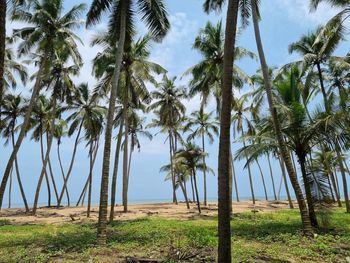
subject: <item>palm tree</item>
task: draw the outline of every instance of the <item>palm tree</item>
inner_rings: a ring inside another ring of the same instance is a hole
[[[250,0],[250,9],[246,10],[242,14],[247,14],[246,20],[251,14],[253,19],[253,24],[256,42],[259,55],[262,73],[263,73],[264,85],[273,122],[276,136],[282,157],[287,169],[298,202],[302,220],[304,233],[307,235],[311,235],[313,231],[304,197],[295,171],[288,151],[286,147],[285,143],[281,129],[280,122],[278,118],[274,100],[272,93],[272,85],[269,73],[269,69],[266,60],[263,48],[260,31],[259,24],[259,18],[258,2],[255,0]]]
[[[196,138],[200,138],[202,142],[202,151],[205,152],[205,140],[206,136],[209,140],[209,143],[212,144],[214,140],[214,136],[218,136],[219,132],[216,120],[212,119],[213,112],[208,113],[204,113],[203,107],[199,110],[192,113],[185,126],[184,129],[186,131],[190,130],[191,132],[188,138],[189,142],[190,141]],[[207,191],[206,174],[206,170],[203,171],[204,185],[204,205],[207,206]],[[206,167],[206,162],[205,155],[203,155],[203,163]]]
[[[11,141],[12,147],[14,147],[15,139],[16,126],[18,121],[18,118],[22,117],[25,111],[25,107],[23,105],[23,98],[19,95],[9,95],[4,96],[3,104],[3,108],[1,113],[4,118],[3,121],[7,123],[3,131],[4,138],[8,138],[8,141]],[[25,206],[26,212],[29,212],[28,202],[27,201],[22,183],[20,174],[19,165],[17,158],[15,160],[15,167],[17,178],[18,183],[22,199]],[[11,175],[12,178],[12,172]]]
[[[167,12],[163,1],[155,0],[150,1],[140,0],[106,0],[102,1],[98,0],[94,0],[87,15],[87,27],[100,21],[102,13],[108,10],[113,10],[110,15],[109,22],[109,33],[114,41],[114,43],[118,43],[118,48],[116,53],[112,84],[110,95],[106,128],[103,163],[101,184],[99,217],[98,230],[98,243],[102,245],[106,244],[106,229],[107,217],[108,195],[108,186],[110,154],[112,133],[118,86],[119,79],[126,43],[131,43],[131,39],[134,33],[134,19],[137,12],[133,9],[136,7],[141,14],[141,18],[146,24],[151,34],[155,39],[160,40],[165,36],[169,28],[169,22],[167,18]]]
[[[220,117],[220,130],[219,153],[218,182],[219,209],[218,212],[218,233],[219,237],[218,252],[218,262],[229,263],[231,262],[231,229],[230,225],[231,211],[231,205],[232,196],[230,196],[230,159],[231,153],[230,148],[230,132],[231,116],[233,73],[233,68],[235,44],[237,29],[237,25],[239,6],[239,1],[229,0],[228,4],[226,22],[225,37],[222,82],[222,93]],[[204,8],[206,12],[213,10],[220,10],[225,1],[211,0],[206,0],[204,3]]]
[[[29,103],[19,135],[6,167],[0,188],[0,209],[2,205],[4,191],[17,153],[25,136],[28,126],[32,110],[36,100],[42,87],[42,78],[49,69],[50,63],[54,55],[54,51],[57,46],[65,46],[71,50],[77,50],[76,42],[77,37],[72,30],[76,28],[82,22],[77,20],[84,8],[83,4],[75,6],[64,15],[62,13],[63,0],[56,1],[44,0],[33,5],[28,8],[22,7],[18,9],[14,16],[15,20],[27,22],[30,26],[18,30],[14,30],[14,36],[23,39],[18,48],[18,54],[23,55],[27,54],[36,49],[35,52],[40,55],[39,69],[37,73],[36,78]],[[44,174],[44,166],[41,173]]]
[[[160,84],[156,85],[157,90],[151,93],[152,98],[156,101],[149,106],[149,110],[156,110],[156,115],[159,119],[152,121],[154,122],[148,126],[151,127],[162,127],[162,131],[168,133],[170,162],[172,170],[172,181],[173,199],[173,203],[177,203],[175,184],[177,179],[173,170],[173,157],[175,146],[175,140],[177,132],[176,126],[182,121],[185,113],[185,107],[181,100],[186,97],[186,91],[181,87],[176,87],[175,84],[176,77],[169,79],[165,74]]]
[[[191,143],[187,143],[182,147],[184,148],[180,149],[175,153],[174,158],[174,163],[177,164],[179,163],[185,166],[191,173],[192,178],[193,176],[195,195],[196,195],[197,205],[199,213],[201,213],[201,209],[198,191],[197,183],[196,172],[198,169],[204,171],[204,170],[209,171],[208,167],[203,163],[203,158],[206,154],[206,153],[202,151],[199,147]]]

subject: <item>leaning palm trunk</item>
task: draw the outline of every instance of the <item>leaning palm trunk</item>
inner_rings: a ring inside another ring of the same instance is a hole
[[[235,188],[236,201],[238,202],[240,201],[239,199],[239,195],[237,182],[235,169],[234,164],[233,158],[232,155],[232,151],[230,147],[230,157],[232,171],[232,175],[233,181]],[[231,182],[230,181],[231,195],[230,193],[231,199],[231,205],[232,203],[232,182]],[[232,146],[230,145],[231,148]],[[231,180],[232,181],[232,178]]]
[[[247,164],[247,166],[249,178],[250,187],[252,199],[254,206],[256,202],[255,196],[253,183],[251,169],[250,164],[248,160],[248,156],[246,154],[245,156]],[[246,148],[246,144],[244,138],[243,140],[243,144],[244,148]],[[242,127],[241,133],[242,131],[242,135],[244,135],[244,132]]]
[[[119,163],[119,159],[121,147],[122,138],[124,122],[123,124],[123,120],[120,125],[119,130],[118,136],[116,149],[115,156],[113,173],[112,182],[111,196],[110,213],[109,221],[112,222],[114,218],[114,211],[116,196],[117,183],[117,179]]]
[[[64,182],[66,179],[65,173],[64,171],[62,162],[61,158],[60,149],[60,143],[58,143],[57,148],[57,154],[59,162],[61,172],[63,180]],[[70,205],[70,198],[69,194],[68,189],[66,186],[65,188],[67,199],[67,204],[69,208]]]
[[[199,197],[197,183],[196,176],[196,172],[194,168],[192,171],[194,182],[195,191],[196,195],[197,203],[198,212],[201,213],[201,209]]]
[[[188,209],[190,209],[189,201],[188,200],[187,191],[185,186],[185,182],[183,180],[179,178],[179,184],[181,189],[183,193],[187,208]]]
[[[267,153],[267,157],[269,168],[271,179],[273,190],[274,195],[274,199],[277,200],[277,196],[276,191],[274,178],[271,164],[270,155],[271,154]]]
[[[251,0],[252,9],[253,21],[256,43],[259,55],[264,81],[264,88],[265,86],[269,106],[275,130],[276,136],[282,157],[284,161],[298,202],[301,218],[303,225],[303,230],[306,235],[312,235],[313,231],[304,197],[294,168],[293,167],[289,154],[284,141],[279,121],[277,114],[277,110],[274,104],[272,92],[272,85],[270,80],[268,67],[266,61],[261,39],[260,31],[259,26],[259,20],[257,12],[257,5],[256,0]]]
[[[90,165],[88,181],[89,186],[88,189],[88,200],[87,213],[87,217],[90,217],[91,208],[92,192],[92,181],[94,164],[95,162],[99,146],[99,144],[98,140],[95,141],[95,147],[91,141],[90,156]]]
[[[4,64],[5,60],[6,40],[6,18],[7,0],[0,0],[0,115],[1,113],[1,107],[3,98],[5,91],[5,90],[4,83],[5,85],[4,76],[4,69],[5,65]],[[0,121],[1,119],[1,114],[0,116]]]
[[[128,139],[129,129],[129,128],[128,107],[128,93],[127,91],[124,100],[124,117],[123,115],[125,128],[124,138],[124,142],[123,161],[123,173],[122,194],[122,200],[124,211],[125,212],[129,211],[128,210],[128,202],[127,198],[128,198],[127,194],[128,182],[128,151],[129,137]]]
[[[46,173],[46,168],[49,158],[53,140],[53,131],[48,131],[49,133],[46,152],[42,168],[37,187],[34,201],[33,210],[33,215],[37,214],[36,213],[39,197],[41,185],[43,178]],[[53,101],[51,116],[51,126],[50,124],[51,129],[54,129],[55,121],[57,103],[56,94],[54,91],[52,102]]]
[[[10,178],[9,188],[8,195],[8,208],[11,208],[11,203],[12,189],[13,173],[13,168],[11,169]]]
[[[22,126],[18,137],[15,145],[9,159],[5,169],[0,188],[0,209],[1,211],[3,200],[4,194],[7,183],[13,164],[15,160],[20,147],[25,136],[27,131],[33,107],[38,96],[41,86],[41,82],[44,71],[45,65],[48,59],[48,50],[46,49],[44,53],[44,57],[40,64],[39,71],[38,71],[36,80],[34,85],[29,103],[27,107]]]
[[[97,240],[99,245],[106,245],[107,239],[107,235],[106,231],[107,221],[108,195],[109,172],[110,164],[110,160],[111,144],[113,125],[117,94],[118,87],[118,83],[124,51],[125,38],[126,34],[126,17],[127,13],[126,8],[128,0],[124,1],[120,1],[120,28],[116,58],[112,81],[112,86],[110,96],[109,104],[106,127],[105,136],[105,140],[103,156],[102,174],[101,181],[100,199],[99,210],[99,217],[97,229]]]
[[[58,199],[58,193],[55,180],[54,177],[53,171],[50,158],[50,154],[49,156],[48,163],[49,171],[52,183],[54,190],[54,191],[56,198],[56,202]],[[48,132],[46,135],[47,142],[48,144]]]
[[[282,175],[281,182],[279,190],[278,197],[280,197],[281,188],[282,184],[282,180],[284,182],[285,188],[290,209],[294,209],[294,207],[293,203],[291,199],[290,193],[288,185],[286,173],[285,166],[283,159],[282,160],[281,155],[278,159],[280,164]]]
[[[77,135],[75,140],[72,157],[70,163],[68,171],[66,175],[66,177],[63,183],[63,186],[61,191],[59,197],[57,204],[57,207],[60,207],[64,194],[66,188],[67,190],[67,184],[70,176],[72,172],[76,154],[80,136],[82,129],[84,121],[84,119],[82,119],[79,127]]]
[[[342,207],[342,205],[339,192],[337,188],[337,186],[334,174],[332,171],[329,176],[331,180],[331,184],[332,183],[335,194],[336,200],[338,204],[339,207]]]
[[[48,207],[51,207],[51,191],[49,179],[47,174],[47,170],[45,168],[44,174],[47,188],[48,196]],[[45,161],[44,154],[44,150],[42,134],[41,132],[40,137],[41,154],[42,165],[44,165]],[[42,127],[42,124],[41,125]],[[40,192],[40,189],[39,190]]]
[[[237,25],[239,2],[238,0],[229,0],[228,5],[226,23],[225,36],[224,53],[223,74],[222,93],[220,117],[220,131],[219,150],[218,173],[218,240],[218,262],[231,263],[231,225],[230,227],[231,213],[230,201],[231,199],[229,186],[230,180],[230,134],[231,118],[232,90],[233,82],[232,77],[233,71],[234,53]]]
[[[263,172],[259,162],[257,158],[256,162],[258,166],[261,177],[263,184],[264,192],[266,201],[268,201],[268,196],[266,186]]]
[[[195,193],[193,180],[193,176],[191,174],[190,179],[192,194],[192,201],[193,203],[196,202]]]
[[[22,183],[21,177],[20,174],[18,161],[16,156],[15,161],[15,166],[17,177],[17,179],[19,186],[20,191],[27,214],[29,212],[29,208],[28,204],[24,190]],[[15,142],[14,135],[14,131],[12,129],[11,135],[12,145],[14,148]]]

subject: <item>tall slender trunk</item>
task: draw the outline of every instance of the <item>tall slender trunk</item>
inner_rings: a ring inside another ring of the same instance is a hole
[[[305,156],[301,155],[298,155],[298,157],[301,169],[304,185],[307,203],[308,204],[309,214],[312,226],[317,227],[318,225],[315,209],[314,202],[312,195],[310,183],[307,173],[306,168],[306,161]]]
[[[341,174],[342,175],[343,187],[344,196],[346,207],[346,213],[350,213],[350,206],[349,195],[347,186],[347,182],[345,170],[341,154],[340,153],[341,151],[339,146],[337,142],[335,145],[335,148],[339,165]]]
[[[40,64],[36,79],[32,92],[30,100],[28,104],[21,129],[18,137],[5,169],[5,171],[1,182],[0,191],[0,211],[2,207],[3,198],[7,183],[12,167],[20,147],[26,134],[28,127],[31,115],[34,105],[39,93],[41,87],[41,83],[43,72],[44,74],[45,65],[48,59],[49,52],[47,48],[44,53],[43,58]]]
[[[185,186],[185,182],[181,179],[179,179],[179,184],[183,193],[187,208],[188,209],[190,209],[189,201],[188,200],[187,191]]]
[[[301,218],[303,226],[303,230],[305,235],[312,235],[313,231],[304,197],[289,155],[289,153],[285,145],[279,121],[277,114],[277,110],[274,104],[272,92],[272,86],[266,61],[262,43],[261,38],[259,26],[259,18],[257,12],[257,6],[256,0],[251,0],[254,30],[256,42],[260,60],[264,81],[264,85],[266,92],[269,106],[271,114],[278,143],[282,157],[284,161],[298,202]]]
[[[232,157],[232,153],[231,156],[231,162],[232,170],[233,180],[235,188],[236,201],[239,202],[240,202],[238,188],[237,182],[235,169],[234,164],[233,158]]]
[[[117,183],[117,179],[119,164],[119,159],[121,147],[122,137],[124,124],[123,121],[120,124],[118,135],[116,150],[115,155],[113,172],[112,181],[111,191],[111,195],[110,214],[109,221],[112,222],[114,218],[114,212],[116,196]]]
[[[251,168],[248,160],[248,156],[246,154],[245,156],[247,164],[248,173],[249,179],[250,187],[252,198],[253,204],[257,203],[256,202],[254,190],[253,181],[252,177]],[[242,136],[244,136],[244,133],[243,126],[241,130]],[[244,138],[243,140],[243,145],[245,149],[246,145]]]
[[[172,148],[173,150],[173,134],[171,130],[169,130],[169,151],[170,161],[171,169],[172,183],[173,199],[173,203],[177,204],[176,189],[176,183],[174,170],[173,163],[173,156],[174,154]]]
[[[25,208],[27,213],[29,212],[29,208],[28,204],[24,190],[20,174],[19,166],[18,161],[16,156],[15,161],[15,167],[17,176],[17,180],[19,185],[20,192],[22,197]],[[12,146],[14,147],[15,143],[14,134],[14,128],[11,133]]]
[[[5,85],[4,74],[5,60],[6,40],[6,20],[7,4],[7,0],[0,0],[0,120],[2,120],[1,112],[1,108],[3,99],[5,92]]]
[[[280,193],[282,182],[283,180],[285,187],[285,188],[290,209],[294,209],[294,206],[291,198],[289,189],[287,179],[285,165],[283,158],[279,157],[279,161],[281,169],[282,174],[281,183],[279,191],[279,195],[280,197]]]
[[[51,132],[50,130],[46,132],[50,133],[49,134],[46,151],[45,157],[43,163],[42,169],[37,186],[36,192],[34,200],[33,208],[32,212],[34,216],[36,213],[39,197],[41,185],[44,175],[45,173],[47,177],[46,169],[46,165],[47,166],[50,154],[53,141],[53,130]],[[51,118],[51,124],[49,128],[54,129],[56,112],[57,102],[56,92],[53,92],[53,96],[52,100],[53,104],[52,103]]]
[[[342,205],[339,192],[337,188],[337,185],[333,171],[330,175],[331,180],[335,194],[337,202],[339,207],[342,207]]]
[[[193,180],[193,176],[191,174],[190,179],[192,194],[192,200],[193,198],[192,202],[196,202],[195,193]]]
[[[227,263],[231,263],[231,225],[230,227],[231,214],[230,199],[232,200],[229,189],[230,173],[230,132],[231,120],[232,90],[233,82],[232,78],[233,70],[234,54],[237,26],[239,0],[229,0],[228,4],[227,13],[225,34],[224,55],[223,70],[222,97],[221,95],[222,106],[220,110],[220,136],[219,145],[218,168],[218,240],[218,262]]]
[[[203,163],[205,167],[205,168],[203,172],[204,186],[204,206],[207,206],[207,188],[206,167],[207,169],[206,164],[206,160],[205,155],[203,155]],[[205,153],[205,145],[204,134],[202,134],[202,149],[203,153]],[[232,197],[231,198],[232,200]]]
[[[65,173],[64,171],[62,162],[61,158],[60,147],[60,141],[57,145],[57,154],[59,162],[61,172],[63,180],[64,182],[66,179]],[[65,190],[67,199],[68,207],[70,206],[70,198],[67,186],[66,185]]]
[[[99,245],[106,245],[107,239],[107,219],[108,197],[109,170],[110,166],[110,160],[111,144],[113,125],[117,94],[118,86],[118,82],[120,74],[121,66],[123,58],[125,41],[126,29],[126,23],[127,7],[130,1],[126,0],[124,1],[120,1],[120,29],[118,43],[118,47],[116,57],[115,66],[113,74],[112,85],[110,96],[109,104],[106,127],[105,136],[105,140],[103,156],[102,174],[101,181],[100,198],[99,213],[99,217],[97,229],[97,241]]]
[[[333,202],[335,203],[336,201],[336,197],[335,197],[331,181],[329,172],[327,175],[327,177],[328,187],[330,191],[331,195],[332,196],[330,196]]]
[[[12,189],[13,173],[13,168],[11,169],[10,178],[9,186],[8,197],[8,208],[11,208],[11,203]]]
[[[277,200],[276,190],[275,185],[274,177],[273,173],[272,168],[270,157],[270,155],[271,154],[267,153],[267,157],[269,168],[271,179],[273,190],[274,195],[274,199]]]
[[[48,207],[51,207],[51,191],[49,179],[47,174],[47,170],[45,168],[44,173],[47,188],[48,196]],[[45,161],[44,153],[44,149],[43,142],[42,134],[41,132],[40,137],[41,155],[42,165],[44,165]],[[40,192],[40,189],[38,189],[36,190]],[[41,189],[41,185],[40,183],[40,187]],[[40,176],[39,179],[40,181]],[[42,124],[41,125],[42,127]]]
[[[56,197],[56,201],[58,201],[58,193],[55,180],[54,177],[53,171],[50,158],[50,154],[48,160],[48,164],[50,176],[54,190],[55,195]],[[46,133],[46,138],[48,144],[48,133]]]
[[[90,155],[89,157],[90,161],[90,166],[88,180],[89,187],[88,188],[88,200],[87,213],[87,217],[90,217],[91,208],[92,192],[92,185],[93,171],[94,165],[96,158],[99,146],[99,138],[94,142],[95,143],[91,142]]]
[[[125,212],[129,211],[128,210],[128,202],[127,198],[128,198],[127,194],[128,174],[128,165],[129,161],[128,160],[129,140],[128,136],[129,130],[129,126],[128,105],[128,89],[127,91],[124,100],[124,116],[123,114],[124,120],[125,129],[124,136],[124,142],[123,163],[123,173],[122,194],[122,200],[124,211]]]
[[[198,212],[201,213],[201,209],[199,195],[198,190],[196,177],[196,173],[195,169],[192,169],[192,171],[194,182],[195,191],[197,202],[197,204]]]
[[[256,161],[256,162],[258,166],[262,180],[263,184],[264,192],[266,201],[268,201],[268,196],[266,186],[263,172],[259,162],[257,158]]]
[[[57,207],[60,207],[61,205],[65,190],[67,188],[67,184],[73,169],[75,158],[79,141],[80,136],[84,122],[84,117],[81,121],[78,131],[75,141],[73,151],[72,156],[67,174],[65,180],[64,180],[62,189],[60,193],[59,198],[57,203]]]
[[[325,108],[328,113],[330,111],[327,95],[326,90],[324,84],[322,72],[320,63],[316,63],[317,70],[319,78],[321,90],[323,96]]]

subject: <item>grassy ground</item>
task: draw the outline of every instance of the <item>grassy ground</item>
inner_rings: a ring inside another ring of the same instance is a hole
[[[126,256],[144,257],[162,259],[164,263],[181,262],[214,262],[217,244],[216,229],[217,225],[216,218],[207,217],[200,220],[191,221],[181,221],[161,219],[154,217],[150,217],[145,219],[122,222],[116,222],[108,227],[109,235],[108,246],[104,248],[96,247],[95,225],[91,223],[55,225],[12,225],[6,221],[0,221],[0,262],[125,262]],[[350,215],[344,213],[344,209],[336,209],[328,217],[320,216],[320,220],[328,230],[319,232],[315,239],[308,239],[302,236],[300,230],[300,218],[297,211],[284,210],[273,213],[245,213],[233,215],[232,224],[233,262],[347,262],[346,258],[350,256]]]

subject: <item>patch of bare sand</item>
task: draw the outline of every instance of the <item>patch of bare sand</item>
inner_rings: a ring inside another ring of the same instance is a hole
[[[115,220],[133,220],[153,216],[171,219],[184,220],[205,219],[209,219],[217,215],[217,203],[209,203],[207,207],[202,207],[202,213],[198,214],[197,208],[195,204],[191,204],[191,208],[189,210],[186,208],[186,204],[182,203],[176,205],[169,203],[156,203],[152,204],[139,204],[129,205],[129,213],[123,213],[123,207],[119,205],[115,207]],[[66,207],[60,208],[50,207],[52,208],[44,207],[38,209],[36,216],[26,214],[24,209],[4,209],[0,211],[0,220],[9,220],[13,224],[59,224],[69,222],[75,222],[77,223],[87,221],[97,221],[98,217],[98,207],[94,206],[91,210],[91,216],[88,220],[86,217],[86,207]],[[289,207],[287,201],[257,201],[254,206],[251,201],[233,202],[233,213],[252,212],[270,212],[282,209],[285,209]]]

